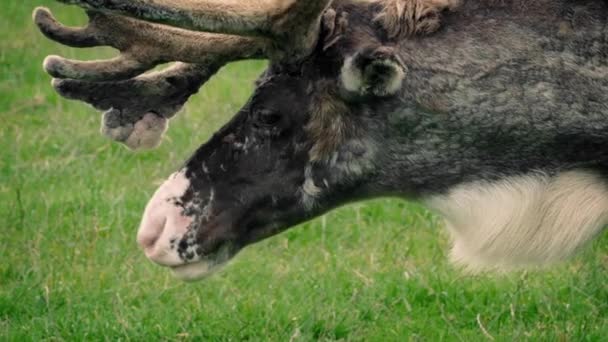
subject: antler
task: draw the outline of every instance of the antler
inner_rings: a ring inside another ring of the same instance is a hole
[[[52,83],[57,92],[65,98],[83,101],[90,104],[97,109],[105,111],[102,121],[102,133],[112,139],[123,143],[131,149],[154,148],[160,143],[161,137],[167,127],[167,121],[177,113],[191,96],[199,90],[200,86],[208,80],[221,66],[220,62],[214,63],[211,59],[208,63],[194,64],[178,63],[164,70],[146,74],[127,80],[104,82],[95,82],[71,79],[54,79]]]
[[[85,28],[72,28],[61,25],[46,8],[37,8],[34,13],[34,20],[44,35],[53,40],[72,47],[89,47],[107,45],[118,49],[121,53],[118,57],[108,60],[80,62],[52,55],[44,60],[44,69],[55,78],[52,83],[57,92],[66,98],[84,101],[105,112],[102,121],[102,133],[114,140],[124,143],[131,149],[152,148],[159,144],[169,119],[179,111],[188,99],[194,93],[227,62],[240,59],[264,57],[271,42],[265,39],[188,31],[136,20],[120,16],[88,11],[89,23]],[[198,64],[179,63],[162,71],[133,78],[159,64],[172,61],[184,61]]]
[[[121,0],[57,0],[64,3],[78,5],[84,8],[129,16],[152,22],[198,31],[222,33],[250,36],[264,36],[289,46],[282,50],[295,50],[299,53],[306,53],[316,41],[321,14],[330,4],[332,0],[260,0],[254,1],[232,0]]]
[[[36,8],[33,19],[45,36],[62,44],[75,47],[112,46],[120,51],[120,55],[114,59],[82,62],[51,55],[45,58],[44,69],[54,77],[53,86],[64,97],[85,101],[98,109],[105,110],[102,132],[132,148],[148,148],[156,146],[167,125],[167,119],[173,116],[199,87],[228,62],[241,59],[268,58],[293,61],[310,53],[317,39],[321,14],[332,0],[297,1],[293,0],[266,0],[255,5],[248,2],[211,0],[195,1],[164,0],[155,2],[118,0],[94,1],[58,0],[65,3],[77,4],[88,9],[89,24],[82,28],[66,27],[59,23],[47,8]],[[160,72],[138,76],[156,65],[174,61],[184,62]],[[217,33],[188,31],[182,28],[190,28],[212,31]],[[153,23],[124,16],[120,14],[158,22]],[[167,26],[158,23],[175,25],[181,28]]]
[[[72,28],[61,25],[46,8],[37,8],[34,13],[34,20],[42,32],[49,38],[68,46],[77,47],[110,46],[122,52],[119,56],[110,60],[81,62],[54,56],[46,57],[44,64],[45,70],[54,77],[98,81],[126,79],[139,75],[159,64],[174,61],[194,63],[207,62],[211,59],[229,60],[262,57],[267,54],[266,48],[270,46],[270,42],[264,39],[188,31],[150,23],[116,15],[108,15],[100,12],[88,11],[89,23],[85,28]]]

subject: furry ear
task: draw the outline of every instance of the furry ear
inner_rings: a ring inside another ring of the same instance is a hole
[[[384,46],[364,49],[351,56],[347,57],[342,68],[340,78],[343,89],[348,93],[363,96],[371,96],[384,97],[396,94],[400,89],[408,69],[403,63],[394,49]]]

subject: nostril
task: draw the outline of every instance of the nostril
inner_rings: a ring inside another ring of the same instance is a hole
[[[138,236],[137,242],[144,250],[148,250],[152,248],[158,240],[158,238],[156,237],[147,237],[149,236],[144,237],[140,237]]]
[[[166,217],[162,216],[163,217],[152,218],[144,217],[141,224],[137,237],[137,242],[144,250],[148,250],[154,247],[154,246],[162,234],[166,223]]]

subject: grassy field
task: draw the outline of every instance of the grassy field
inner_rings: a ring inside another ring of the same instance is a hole
[[[66,24],[84,23],[82,12],[44,0],[2,0],[0,8],[0,341],[51,340],[206,340],[215,341],[262,340],[285,341],[333,340],[373,341],[434,340],[527,340],[596,341],[608,339],[608,233],[575,259],[548,271],[467,277],[445,261],[448,244],[440,219],[414,203],[383,199],[349,206],[246,249],[221,273],[203,282],[190,284],[174,281],[169,272],[148,262],[135,244],[135,233],[144,206],[157,185],[239,108],[251,91],[253,78],[265,67],[261,62],[236,64],[225,69],[202,90],[172,124],[168,137],[158,150],[134,154],[98,134],[100,115],[86,105],[61,99],[54,94],[40,66],[45,55],[55,53],[70,57],[89,58],[112,55],[110,50],[71,50],[44,40],[31,23],[30,12],[37,5],[49,5]]]

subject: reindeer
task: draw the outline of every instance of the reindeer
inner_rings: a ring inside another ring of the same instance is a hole
[[[145,210],[137,239],[149,259],[173,270],[178,279],[200,280],[227,262],[244,247],[347,203],[382,196],[394,196],[421,201],[445,217],[453,242],[451,259],[473,270],[499,270],[552,263],[567,258],[604,230],[608,215],[608,6],[601,0],[376,0],[256,0],[59,0],[85,8],[91,22],[84,28],[67,27],[57,22],[46,8],[36,8],[33,18],[44,35],[60,43],[76,47],[111,46],[122,52],[115,59],[82,62],[49,55],[43,67],[53,78],[52,85],[63,97],[84,101],[103,111],[102,133],[134,149],[157,146],[169,120],[199,88],[225,64],[242,59],[269,59],[269,67],[258,79],[254,93],[244,107],[156,191]],[[145,73],[160,63],[177,62],[163,71]]]

